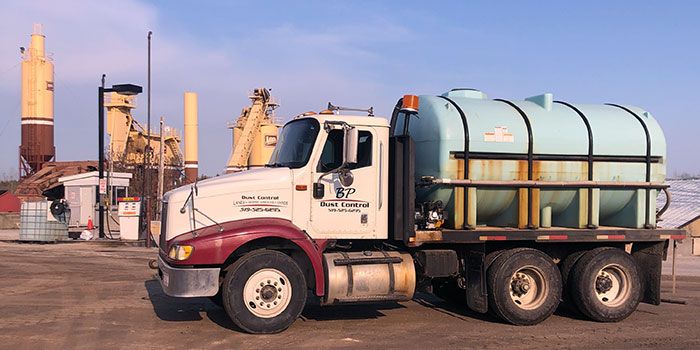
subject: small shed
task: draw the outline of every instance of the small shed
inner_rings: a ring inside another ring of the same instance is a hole
[[[69,205],[71,212],[69,226],[74,227],[83,227],[87,226],[89,218],[93,220],[93,224],[97,225],[97,195],[99,180],[99,172],[93,171],[59,178],[58,181],[64,186],[65,198]],[[109,183],[112,202],[110,205],[116,207],[116,198],[128,196],[129,181],[132,177],[132,173],[125,173],[116,172],[112,173],[105,173],[104,177],[109,179]]]
[[[667,210],[663,213],[658,224],[661,228],[677,228],[684,229],[693,240],[693,252],[700,254],[700,179],[683,179],[681,180],[667,180],[671,197],[670,205]],[[665,196],[660,194],[657,207],[663,207],[666,202]]]
[[[20,199],[11,192],[7,190],[0,190],[0,213],[20,213],[21,204]]]
[[[19,227],[21,203],[20,199],[10,191],[6,190],[0,190],[0,230],[11,229],[16,229]]]

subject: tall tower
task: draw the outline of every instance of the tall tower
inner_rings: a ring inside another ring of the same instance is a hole
[[[22,56],[22,81],[21,86],[22,90],[21,101],[21,139],[19,163],[20,178],[26,177],[40,170],[44,163],[51,161],[55,157],[54,136],[54,70],[52,59],[46,56],[45,49],[45,37],[42,32],[42,25],[35,24],[30,44],[28,49],[21,48]]]
[[[185,92],[184,97],[184,140],[185,158],[184,165],[186,182],[191,183],[195,182],[198,176],[198,111],[197,94],[193,92]]]

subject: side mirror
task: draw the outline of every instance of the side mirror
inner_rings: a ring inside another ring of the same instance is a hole
[[[346,170],[342,171],[338,174],[338,178],[340,182],[344,187],[348,187],[352,185],[354,181],[354,176],[351,171],[346,169]]]
[[[353,164],[357,163],[358,149],[359,132],[357,128],[353,127],[345,129],[344,137],[343,154],[343,158],[344,164]]]
[[[325,195],[325,188],[324,184],[317,182],[313,184],[313,197],[316,199],[322,199]]]

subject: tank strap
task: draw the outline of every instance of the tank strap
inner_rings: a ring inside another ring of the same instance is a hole
[[[565,106],[573,110],[582,120],[586,127],[588,136],[588,180],[591,181],[593,180],[593,147],[594,147],[592,130],[588,118],[579,109],[572,105],[566,102],[562,101],[554,101],[554,102]]]
[[[400,108],[402,104],[404,98],[400,98],[394,108],[392,112],[392,114],[390,122],[390,135],[388,136],[394,136],[396,132],[395,130],[399,112],[400,112]]]
[[[534,160],[533,153],[533,136],[531,124],[529,119],[525,112],[519,107],[510,101],[503,99],[494,99],[494,101],[498,101],[507,104],[517,111],[522,118],[526,126],[528,134],[528,176],[528,180],[533,180],[533,164]],[[533,228],[532,221],[532,208],[531,204],[532,198],[532,188],[528,188],[528,199],[527,208],[528,212],[527,225],[528,228]]]
[[[451,99],[447,97],[443,96],[437,96],[437,97],[445,100],[451,104],[458,112],[461,118],[463,128],[464,140],[463,152],[464,166],[464,178],[469,180],[469,163],[470,141],[469,130],[466,115],[460,107]]]
[[[573,105],[563,101],[554,101],[554,102],[565,106],[571,109],[578,114],[584,123],[586,127],[588,136],[588,171],[587,173],[589,181],[593,181],[594,151],[594,146],[592,129],[588,119],[583,112]],[[598,227],[592,224],[593,206],[593,188],[588,188],[588,202],[587,227],[591,229],[597,228]]]
[[[469,179],[469,168],[470,140],[468,124],[467,120],[466,115],[459,105],[449,98],[445,96],[436,96],[445,100],[449,103],[456,109],[459,114],[461,118],[463,129],[464,138],[463,155],[463,165],[464,179]],[[467,200],[468,196],[465,194],[464,198],[463,213],[463,229],[471,229],[467,225],[468,209]]]
[[[391,261],[389,254],[385,251],[382,250],[381,252],[388,261],[389,279],[390,279],[389,284],[389,294],[393,294],[395,291],[395,279],[394,264],[392,259]]]
[[[353,271],[352,264],[350,264],[346,265],[348,279],[346,296],[349,297],[352,295],[354,284]],[[345,252],[338,252],[344,257],[342,258],[349,259],[349,255]]]
[[[619,108],[625,111],[635,117],[641,125],[645,133],[646,139],[646,172],[645,181],[650,183],[651,179],[651,139],[649,131],[647,126],[643,119],[638,115],[632,111],[628,108],[621,105],[613,104],[609,103],[605,105]],[[653,228],[649,221],[650,209],[650,189],[646,189],[645,208],[645,228]]]

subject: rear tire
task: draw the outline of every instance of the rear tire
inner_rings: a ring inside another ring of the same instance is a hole
[[[580,259],[584,255],[589,251],[584,250],[582,251],[577,251],[572,253],[567,256],[560,262],[559,267],[561,272],[563,289],[562,292],[562,306],[567,310],[573,312],[577,312],[576,306],[573,304],[570,290],[572,289],[571,276],[571,272],[576,264]]]
[[[235,262],[227,273],[222,285],[224,308],[233,322],[246,332],[260,334],[281,332],[290,326],[299,316],[305,306],[307,288],[303,273],[294,260],[281,252],[269,250],[257,250],[247,254]]]
[[[505,321],[517,325],[533,325],[541,322],[553,314],[559,304],[562,291],[561,275],[551,257],[538,250],[526,248],[519,248],[502,253],[491,265],[487,272],[487,281],[489,296],[489,306],[493,313]]]
[[[588,317],[599,322],[616,322],[624,319],[637,309],[641,296],[641,286],[640,279],[636,264],[633,258],[621,249],[609,247],[602,247],[590,251],[583,255],[575,265],[570,276],[571,286],[570,292],[573,301],[581,312]]]

